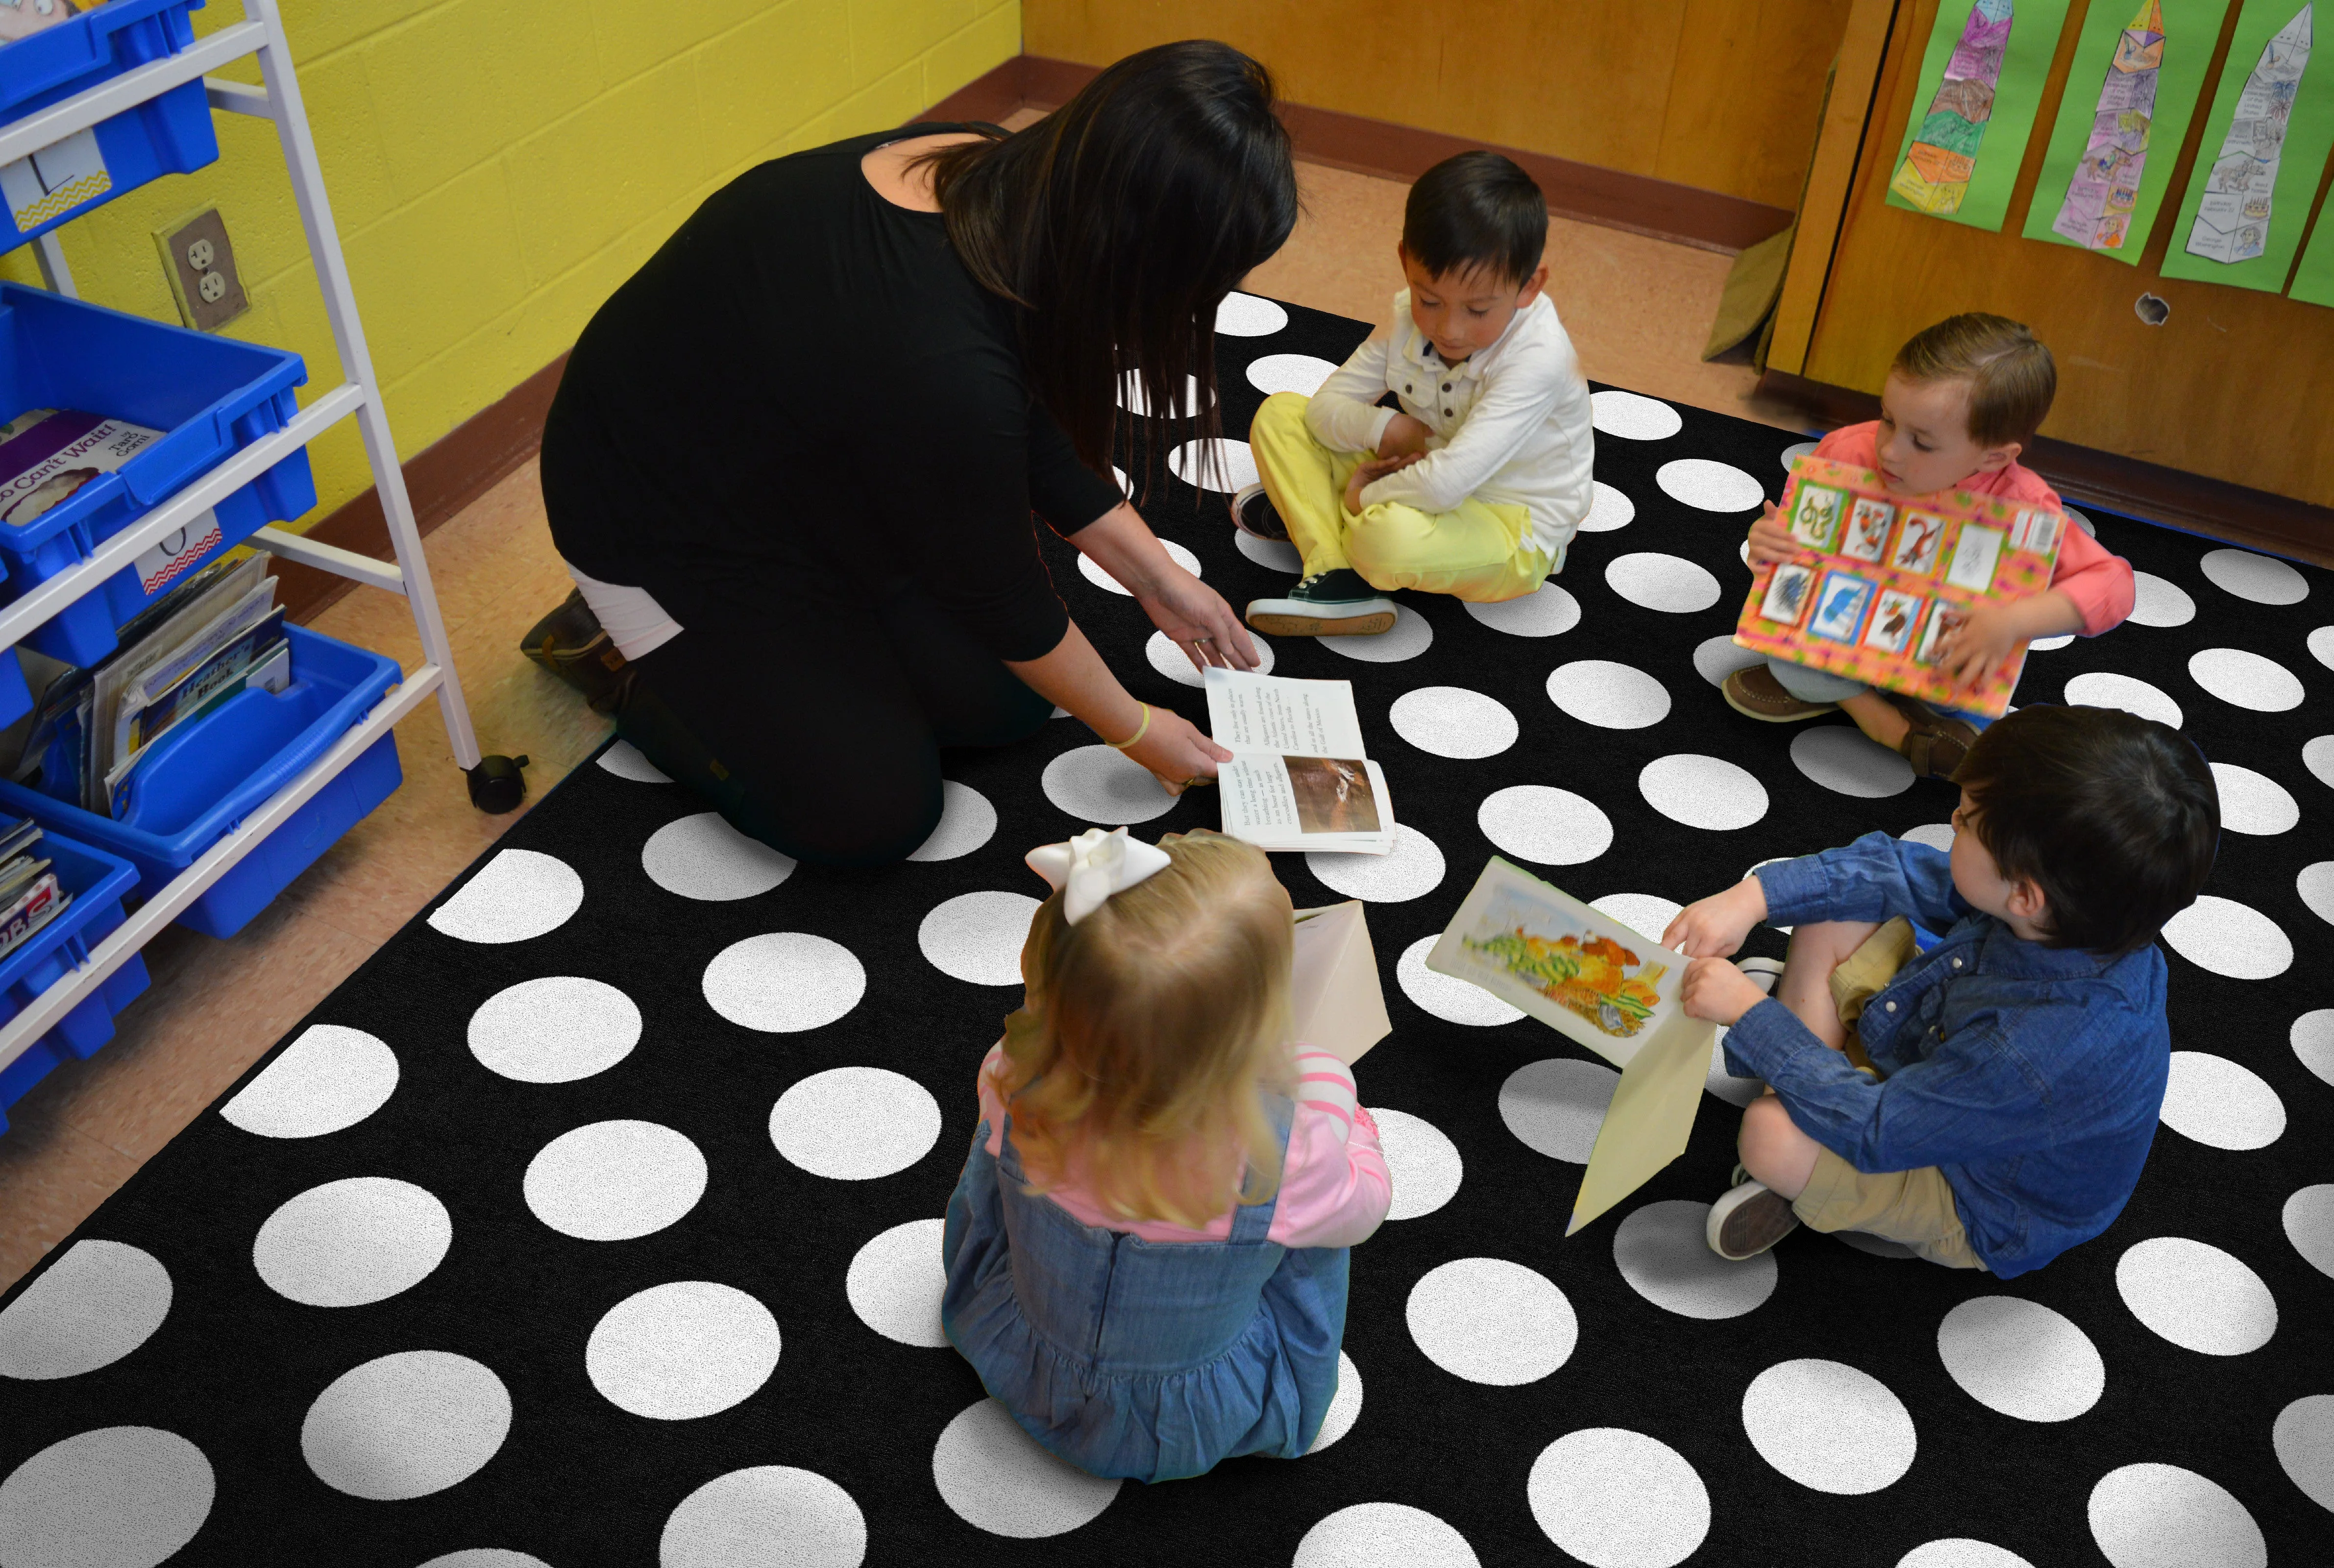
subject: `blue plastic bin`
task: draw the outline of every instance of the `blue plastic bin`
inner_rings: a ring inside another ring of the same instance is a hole
[[[162,737],[140,768],[121,821],[106,819],[23,786],[0,782],[0,807],[121,856],[132,864],[149,894],[168,884],[355,726],[402,677],[395,661],[296,626],[288,628],[292,682],[282,694],[247,690]],[[385,734],[177,919],[177,923],[219,938],[231,938],[333,843],[394,792],[402,779],[392,734]]]
[[[33,709],[33,698],[14,648],[0,651],[0,728],[11,725]]]
[[[0,124],[11,122],[192,44],[191,14],[205,0],[111,0],[84,14],[0,47]],[[105,178],[63,182],[29,226],[20,227],[13,210],[0,216],[0,253],[4,253],[165,174],[191,172],[217,159],[219,147],[200,79],[183,84],[92,128]]]
[[[300,355],[167,325],[18,284],[0,284],[0,421],[36,408],[83,410],[167,432],[113,474],[100,476],[27,525],[0,525],[0,602],[7,602],[86,559],[97,546],[233,453],[283,428],[298,411],[294,390],[307,379]],[[133,564],[60,612],[24,640],[53,658],[85,669],[116,649],[116,630],[152,600]],[[304,448],[293,452],[213,509],[220,538],[198,561],[240,543],[265,523],[296,518],[316,505],[313,472]]]
[[[90,950],[122,925],[122,899],[140,880],[136,868],[120,859],[45,832],[35,851],[52,861],[61,886],[73,896],[66,909],[0,960],[0,1022],[5,1022],[87,960]],[[114,1015],[148,987],[149,976],[141,957],[134,955],[0,1073],[0,1132],[7,1127],[5,1111],[67,1056],[88,1059],[114,1037]]]

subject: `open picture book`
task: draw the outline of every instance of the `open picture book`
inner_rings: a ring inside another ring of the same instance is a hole
[[[1366,759],[1351,682],[1270,677],[1210,668],[1203,679],[1213,740],[1235,755],[1219,769],[1222,832],[1268,851],[1320,851],[1387,854],[1395,847],[1395,824],[1386,784],[1378,765]]]
[[[1622,1070],[1577,1193],[1567,1236],[1596,1219],[1661,1170],[1686,1147],[1709,1071],[1716,1025],[1687,1016],[1678,1001],[1686,959],[1495,855],[1427,957],[1428,968],[1473,984],[1538,1018]]]

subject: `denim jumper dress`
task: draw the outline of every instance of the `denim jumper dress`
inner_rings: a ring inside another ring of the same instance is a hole
[[[1220,1242],[1158,1242],[1082,1223],[1046,1198],[1028,1194],[1008,1121],[998,1158],[987,1152],[989,1124],[983,1121],[947,1210],[943,1252],[948,1278],[940,1313],[947,1336],[1027,1433],[1055,1455],[1096,1476],[1156,1481],[1195,1477],[1235,1455],[1300,1457],[1315,1440],[1336,1390],[1348,1285],[1348,1248],[1287,1248],[1266,1240],[1277,1202],[1235,1207],[1230,1238]],[[1280,1098],[1267,1104],[1285,1147],[1293,1108]]]

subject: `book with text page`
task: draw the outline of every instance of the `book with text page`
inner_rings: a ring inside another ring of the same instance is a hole
[[[1366,759],[1351,682],[1270,677],[1210,668],[1203,677],[1213,739],[1235,755],[1220,768],[1218,781],[1224,832],[1268,851],[1318,851],[1387,854],[1395,847],[1395,824],[1385,780],[1377,765]]]

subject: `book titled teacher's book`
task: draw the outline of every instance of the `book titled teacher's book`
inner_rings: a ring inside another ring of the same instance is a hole
[[[2027,652],[2022,648],[1972,687],[1957,687],[1944,677],[1940,660],[1950,636],[1980,604],[2019,600],[2046,591],[2069,519],[2058,509],[1955,490],[1909,499],[1890,492],[1876,471],[1807,456],[1796,463],[1777,511],[1805,553],[1792,562],[1756,568],[1733,640],[1741,647],[1949,707],[1998,717],[2006,712]]]
[[[1350,681],[1291,679],[1210,668],[1203,678],[1213,739],[1234,755],[1218,772],[1223,832],[1268,851],[1318,851],[1387,854],[1395,847],[1395,823],[1385,778],[1376,764],[1366,758]]]

